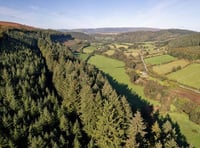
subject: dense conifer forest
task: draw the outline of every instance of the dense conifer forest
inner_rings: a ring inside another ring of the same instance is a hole
[[[125,93],[115,88],[120,88],[120,84],[116,83],[114,88],[111,84],[113,82],[107,76],[92,65],[80,60],[73,55],[73,50],[61,43],[75,39],[69,34],[65,34],[50,30],[5,29],[0,36],[0,147],[63,147],[72,147],[76,148],[83,147],[93,148],[97,147],[110,148],[154,147],[158,148],[187,147],[189,146],[184,136],[180,133],[179,126],[171,120],[169,116],[161,117],[158,112],[152,112],[150,104],[143,102],[143,106],[139,106],[135,103],[130,104]],[[131,99],[140,100],[140,98],[136,95]]]

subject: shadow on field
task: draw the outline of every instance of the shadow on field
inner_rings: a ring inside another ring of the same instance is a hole
[[[173,122],[170,116],[168,115],[164,117],[159,114],[159,111],[155,112],[154,113],[153,107],[150,103],[143,99],[131,90],[129,89],[127,85],[120,83],[115,80],[108,74],[104,73],[104,74],[107,78],[109,82],[119,95],[124,96],[126,97],[130,105],[133,112],[134,113],[138,110],[140,111],[145,122],[149,123],[146,129],[147,132],[148,130],[148,133],[152,133],[149,131],[153,130],[151,128],[156,120],[162,129],[160,129],[164,131],[163,125],[167,122],[166,121],[170,122],[173,130],[175,130],[177,138],[176,140],[179,147],[189,147],[189,145],[184,135],[180,132],[180,128],[178,124]],[[150,134],[145,136],[148,136],[145,138],[150,139],[152,138],[150,137],[154,136]],[[163,135],[166,136],[164,133],[163,131]]]
[[[104,74],[107,78],[109,82],[112,86],[117,92],[119,95],[124,96],[126,97],[131,107],[133,112],[136,112],[138,110],[142,113],[143,117],[147,118],[148,120],[150,116],[153,112],[153,107],[150,103],[143,99],[135,93],[130,89],[127,87],[129,86],[118,82],[112,78],[109,74],[104,73]]]

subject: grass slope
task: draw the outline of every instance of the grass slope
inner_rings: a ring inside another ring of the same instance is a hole
[[[125,73],[124,64],[122,61],[117,60],[113,59],[104,56],[98,55],[94,55],[96,56],[91,57],[89,61],[89,63],[93,64],[94,65],[98,68],[106,73],[107,73],[119,82],[125,84],[127,84],[129,88],[133,90],[139,95],[144,98],[145,98],[143,91],[143,88],[140,86],[135,85],[131,83],[127,74]],[[170,115],[175,122],[179,122],[178,123],[180,126],[181,131],[186,137],[189,143],[196,147],[200,147],[200,141],[199,143],[200,136],[200,132],[199,134],[200,128],[200,126],[190,121],[186,115],[175,112],[174,113],[170,113]],[[157,106],[158,102],[153,102],[155,101],[147,100],[149,101],[153,104]],[[198,132],[199,133],[193,133],[194,131],[195,128]]]
[[[200,89],[200,78],[199,80],[200,72],[200,64],[192,64],[183,69],[173,73],[172,73],[167,76],[171,79],[176,80],[181,83],[195,88]]]
[[[145,63],[148,64],[155,65],[162,64],[172,61],[174,61],[176,58],[169,55],[159,55],[161,56],[157,56],[145,59]]]
[[[124,68],[125,64],[124,62],[114,59],[109,58],[101,55],[96,55],[92,57],[91,57],[89,61],[89,63],[94,65],[101,70],[110,75],[120,83],[126,84],[135,91],[141,96],[144,97],[144,95],[142,87],[135,85],[133,85],[130,81],[129,77],[126,73]]]
[[[200,148],[200,126],[190,121],[187,115],[185,114],[177,113],[173,112],[175,113],[170,113],[170,117],[176,122],[179,124],[181,132],[185,135],[186,139],[194,146],[197,148]]]
[[[95,49],[96,51],[96,47],[94,46],[89,46],[83,49],[84,54],[85,53],[92,53]]]
[[[104,53],[108,55],[113,55],[115,52],[115,50],[111,50],[113,49],[109,50],[108,50],[105,52]]]
[[[124,62],[114,59],[109,58],[101,55],[95,55],[90,58],[89,63],[94,65],[98,68],[111,76],[120,83],[127,85],[129,89],[133,90],[135,93],[142,97],[142,98],[147,100],[147,99],[144,94],[143,87],[136,85],[130,82],[130,78],[129,77],[126,73],[124,68],[125,64]],[[149,99],[148,100],[149,102],[155,105],[156,105],[160,104],[156,101]]]
[[[84,61],[88,58],[89,54],[79,54],[80,59],[82,59]]]

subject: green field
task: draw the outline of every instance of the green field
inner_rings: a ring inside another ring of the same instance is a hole
[[[180,127],[181,133],[183,133],[185,136],[188,142],[189,142],[194,146],[197,148],[200,148],[200,127],[199,125],[192,122],[191,122],[186,114],[177,113],[173,112],[175,113],[170,113],[170,116],[173,120],[174,121],[178,123]]]
[[[126,73],[124,68],[125,64],[124,62],[114,59],[109,58],[101,55],[96,55],[92,57],[91,57],[89,61],[89,62],[97,67],[101,70],[110,75],[120,83],[126,84],[140,95],[143,97],[144,97],[144,95],[142,87],[135,85],[133,85],[130,81],[129,77]]]
[[[158,74],[164,74],[172,72],[173,68],[175,68],[179,66],[181,66],[181,68],[182,68],[189,64],[189,61],[184,60],[182,59],[183,60],[178,60],[165,64],[153,66],[153,71],[157,73]]]
[[[144,94],[143,87],[134,84],[130,82],[130,78],[129,77],[126,73],[124,68],[125,64],[124,62],[114,59],[109,58],[101,55],[94,55],[96,56],[92,56],[88,62],[94,65],[98,68],[111,76],[115,79],[120,83],[127,85],[129,89],[133,90],[135,92],[140,96],[145,99],[147,99]],[[156,101],[151,99],[148,99],[149,102],[155,105],[159,105],[160,104]]]
[[[116,49],[115,45],[111,44],[107,45],[111,48],[109,49]]]
[[[89,47],[85,47],[83,50],[84,53],[92,53],[95,49],[96,51],[96,47],[94,46],[87,46]]]
[[[149,50],[147,51],[151,51],[154,50],[155,46],[155,43],[153,42],[143,42],[143,45],[142,45],[144,49]]]
[[[169,55],[159,55],[161,56],[157,56],[149,58],[144,59],[146,64],[157,65],[166,63],[172,61],[176,60],[176,58]]]
[[[168,75],[168,78],[175,80],[181,83],[195,88],[200,89],[200,64],[192,64],[183,69],[176,72],[172,73]]]
[[[84,61],[88,58],[89,54],[79,54],[80,59],[82,59]]]
[[[111,49],[112,50],[108,50],[105,52],[104,53],[110,56],[114,54],[115,52],[115,50]]]
[[[121,61],[113,59],[99,55],[94,55],[89,61],[89,63],[93,64],[101,70],[107,73],[119,82],[125,84],[127,84],[129,88],[135,91],[136,93],[144,98],[143,88],[140,86],[135,85],[132,83],[130,81],[128,76],[125,72],[124,67],[124,63]],[[185,135],[189,143],[191,143],[193,146],[200,147],[200,141],[199,143],[200,135],[200,126],[190,121],[187,115],[178,113],[176,112],[172,112],[174,113],[170,113],[170,115],[174,121],[178,123],[180,127],[181,132]],[[151,103],[155,105],[158,105],[158,102],[153,102],[155,101],[147,100]],[[198,131],[196,134],[195,130]]]
[[[125,44],[121,44],[115,43],[116,48],[123,48],[127,49],[128,47],[129,46]]]

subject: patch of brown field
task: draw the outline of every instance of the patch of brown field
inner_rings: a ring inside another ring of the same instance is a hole
[[[0,21],[0,28],[2,28],[6,29],[7,27],[7,29],[14,28],[24,29],[29,30],[33,30],[38,28],[36,28],[31,26],[19,24],[20,23],[8,22]]]
[[[184,88],[179,88],[181,87],[177,88],[176,88],[170,91],[170,94],[173,95],[174,95],[181,98],[187,98],[196,103],[199,105],[200,105],[200,93],[195,92]]]

